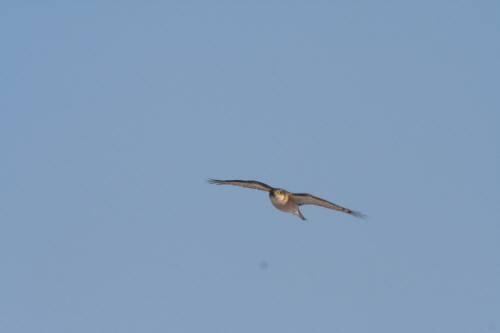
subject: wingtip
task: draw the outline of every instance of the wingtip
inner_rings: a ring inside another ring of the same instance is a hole
[[[365,220],[368,219],[368,216],[358,211],[351,211],[351,213],[349,213],[355,217]]]
[[[206,182],[210,184],[213,184],[220,185],[220,180],[215,180],[217,179],[208,178],[210,179],[206,179]]]

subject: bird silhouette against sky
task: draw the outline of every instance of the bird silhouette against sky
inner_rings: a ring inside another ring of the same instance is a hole
[[[210,179],[206,181],[211,184],[222,185],[233,185],[265,191],[269,193],[270,200],[276,208],[284,212],[291,213],[298,216],[303,220],[307,220],[302,214],[299,209],[299,206],[310,204],[319,206],[335,210],[346,213],[359,218],[365,219],[368,217],[360,212],[351,210],[340,206],[325,200],[306,193],[292,193],[279,188],[274,188],[261,182],[255,181],[233,180],[220,180]]]

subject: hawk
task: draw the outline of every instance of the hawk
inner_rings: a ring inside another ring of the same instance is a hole
[[[325,200],[306,193],[292,193],[279,188],[274,188],[261,182],[255,181],[233,180],[224,180],[208,179],[207,182],[211,184],[222,185],[233,185],[265,191],[269,192],[269,196],[272,203],[278,210],[296,215],[303,220],[307,220],[302,214],[299,209],[299,206],[310,204],[319,206],[335,210],[346,213],[359,218],[365,219],[368,217],[360,212],[351,210],[337,205]]]

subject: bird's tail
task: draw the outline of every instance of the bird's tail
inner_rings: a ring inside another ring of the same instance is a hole
[[[303,220],[307,221],[307,220],[302,214],[298,208],[297,210],[294,214],[298,216]]]

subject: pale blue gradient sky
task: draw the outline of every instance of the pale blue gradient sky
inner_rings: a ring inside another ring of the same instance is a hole
[[[0,3],[2,52],[1,127],[2,146],[1,253],[1,332],[500,332],[500,130],[500,2],[493,2],[282,2],[7,2]],[[367,221],[312,205],[301,208],[309,222],[276,210],[263,191],[205,184],[206,178],[258,180],[294,192],[308,192],[371,216]]]

